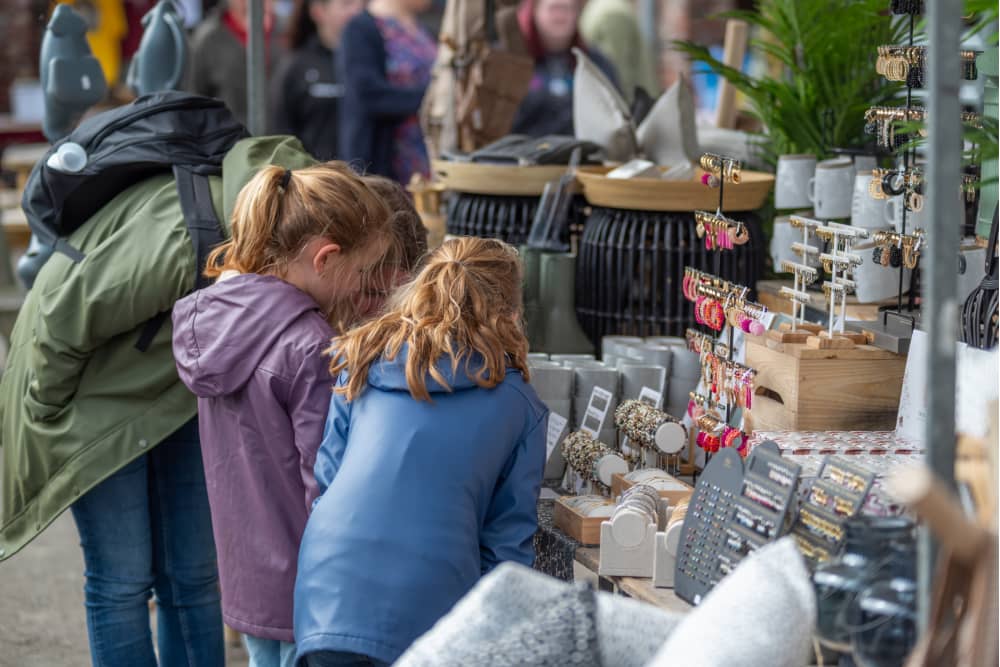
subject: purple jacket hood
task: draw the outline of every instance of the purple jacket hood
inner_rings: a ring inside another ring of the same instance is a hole
[[[234,393],[244,387],[264,357],[288,327],[306,312],[320,310],[311,297],[294,286],[275,277],[252,274],[243,274],[220,282],[177,302],[173,312],[175,360],[181,380],[198,396],[204,398],[221,396]]]

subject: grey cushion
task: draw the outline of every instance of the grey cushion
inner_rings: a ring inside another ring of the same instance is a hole
[[[516,665],[533,666],[580,665],[628,667],[641,667],[651,658],[680,618],[649,605],[605,593],[596,593],[584,584],[567,584],[523,566],[506,562],[486,577],[442,619],[401,657],[395,667],[491,665]]]

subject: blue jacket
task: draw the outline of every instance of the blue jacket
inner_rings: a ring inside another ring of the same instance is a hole
[[[437,366],[452,388],[451,393],[428,376],[427,383],[433,402],[415,401],[406,388],[404,349],[394,361],[379,360],[370,367],[367,390],[351,404],[335,393],[314,472],[322,494],[307,524],[300,551],[295,594],[294,627],[299,658],[314,651],[348,651],[391,663],[417,638],[432,627],[482,576],[502,561],[533,564],[533,536],[537,527],[536,506],[544,469],[547,409],[517,371],[509,369],[503,382],[491,390],[480,388],[470,378],[463,361],[455,374],[444,358]]]
[[[339,159],[350,162],[359,170],[392,178],[392,153],[395,127],[402,121],[419,111],[426,86],[405,87],[392,84],[387,79],[387,51],[382,35],[373,16],[366,11],[362,11],[349,22],[343,32],[338,58],[339,78],[345,86],[339,114]]]

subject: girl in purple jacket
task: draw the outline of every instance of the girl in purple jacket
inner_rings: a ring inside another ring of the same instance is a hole
[[[290,664],[294,657],[292,606],[299,544],[312,502],[318,494],[313,469],[330,401],[329,358],[323,354],[334,332],[328,322],[330,314],[371,291],[370,276],[385,275],[387,250],[394,245],[393,214],[376,185],[359,176],[343,163],[326,163],[292,171],[276,166],[265,167],[240,192],[232,217],[232,239],[212,252],[206,273],[218,282],[179,301],[173,311],[175,356],[181,379],[198,397],[203,459],[218,556],[224,621],[246,635],[251,667],[277,667]]]

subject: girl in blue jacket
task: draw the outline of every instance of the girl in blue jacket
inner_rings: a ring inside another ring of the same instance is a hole
[[[532,543],[537,524],[536,505],[543,473],[547,411],[528,383],[527,342],[522,329],[520,262],[513,248],[497,240],[464,238],[447,242],[431,254],[419,275],[392,297],[385,315],[334,340],[331,370],[338,380],[314,471],[321,495],[309,520],[302,541],[295,592],[294,625],[299,667],[338,665],[379,665],[393,662],[499,562],[510,560],[531,566],[534,556]]]

